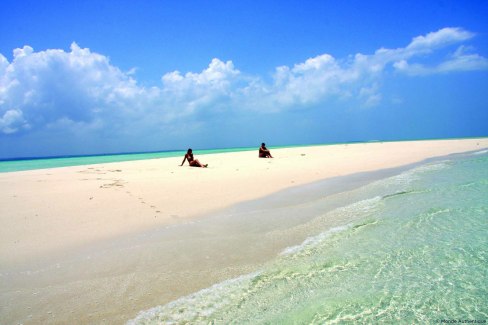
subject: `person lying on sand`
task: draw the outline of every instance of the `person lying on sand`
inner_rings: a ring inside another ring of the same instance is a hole
[[[207,164],[203,164],[198,161],[200,160],[194,159],[192,152],[192,149],[188,149],[187,153],[185,155],[182,164],[179,166],[183,166],[183,165],[185,162],[185,160],[188,160],[190,166],[193,167],[200,167],[205,168],[209,165]]]
[[[262,158],[273,158],[269,150],[266,148],[265,143],[262,143],[261,147],[259,149],[259,157]]]

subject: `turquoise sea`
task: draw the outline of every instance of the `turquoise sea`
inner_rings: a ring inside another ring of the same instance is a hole
[[[101,154],[93,155],[66,156],[52,157],[13,158],[11,159],[0,159],[0,172],[9,172],[40,169],[63,167],[96,164],[118,162],[140,160],[185,156],[186,150],[167,150],[167,151],[132,153]],[[244,151],[253,151],[259,149],[259,143],[256,147],[216,148],[218,149],[194,149],[194,153],[201,155],[217,153],[237,152]],[[345,143],[313,144],[316,145],[324,145],[347,144],[377,142],[376,140],[363,142],[357,141]],[[288,145],[286,146],[270,146],[269,149],[276,149],[281,148],[309,146],[307,145]]]
[[[186,150],[174,150],[172,151],[167,151],[143,153],[132,153],[110,154],[96,155],[74,156],[51,157],[43,158],[32,158],[16,159],[0,160],[0,172],[8,172],[29,170],[83,165],[107,163],[129,161],[185,156]],[[214,149],[197,150],[198,155],[206,154],[232,152],[237,151],[243,151],[258,150],[255,148],[245,148]]]
[[[453,156],[419,165],[400,173],[339,194],[344,203],[331,209],[322,209],[330,198],[320,198],[313,201],[315,215],[304,222],[301,229],[308,229],[309,237],[301,243],[287,248],[254,272],[222,282],[171,302],[139,313],[129,324],[316,324],[357,323],[418,324],[452,322],[487,323],[488,313],[488,150],[458,156]],[[296,214],[300,209],[290,209]]]

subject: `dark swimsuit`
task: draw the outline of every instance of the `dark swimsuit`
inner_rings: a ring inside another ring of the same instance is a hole
[[[196,162],[194,161],[193,154],[187,154],[186,157],[188,160],[190,166],[195,166]]]

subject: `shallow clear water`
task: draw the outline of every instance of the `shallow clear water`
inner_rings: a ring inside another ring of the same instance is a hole
[[[29,170],[51,168],[95,164],[152,159],[174,157],[182,157],[187,151],[160,151],[162,152],[138,153],[114,154],[97,155],[77,156],[41,158],[18,159],[0,160],[0,172],[8,172]],[[244,148],[216,149],[208,149],[195,151],[200,155],[218,153],[258,150],[255,148],[242,147]]]
[[[130,324],[185,323],[291,324],[358,323],[429,323],[441,320],[488,320],[488,156],[486,152],[433,162],[359,188],[347,194],[350,199],[348,204],[323,214],[318,213],[309,223],[314,233],[300,245],[289,247],[254,273],[220,283],[196,293],[140,313]]]

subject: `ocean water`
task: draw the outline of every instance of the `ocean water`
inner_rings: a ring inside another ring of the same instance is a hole
[[[184,156],[187,150],[181,151],[175,150],[177,151],[167,151],[143,153],[106,154],[102,155],[70,156],[42,158],[29,158],[0,160],[0,172],[9,172],[29,170],[51,168],[74,166],[94,164],[130,161]],[[218,153],[258,150],[255,148],[243,147],[241,148],[217,149],[193,150],[199,155]]]
[[[0,172],[9,172],[40,169],[96,164],[118,162],[140,160],[185,156],[186,150],[168,150],[168,151],[133,153],[99,154],[95,155],[64,156],[50,157],[15,158],[7,159],[0,159]],[[219,153],[237,152],[246,151],[256,151],[259,147],[258,143],[256,147],[251,147],[219,148],[217,149],[194,149],[194,153],[201,155]],[[297,147],[305,147],[309,145],[289,145],[285,146],[269,146],[270,149]],[[349,144],[375,142],[377,140],[364,142],[356,141],[346,143]],[[347,144],[345,143],[331,143],[327,144],[314,144],[317,145],[326,145]]]
[[[288,247],[255,272],[222,282],[166,304],[143,311],[127,324],[319,324],[352,323],[431,323],[456,320],[488,321],[488,155],[487,150],[427,163],[388,178],[374,182],[344,194],[348,199],[347,204],[317,215],[307,222],[312,234],[300,244]]]

